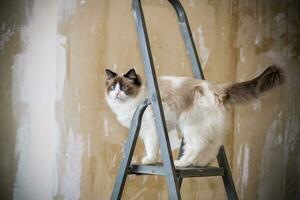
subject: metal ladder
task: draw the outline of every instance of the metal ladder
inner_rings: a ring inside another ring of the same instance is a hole
[[[175,169],[168,135],[157,80],[146,26],[143,11],[141,4],[141,0],[133,0],[132,5],[139,41],[139,43],[144,63],[144,69],[147,81],[149,92],[149,98],[140,104],[136,110],[132,120],[126,144],[124,148],[124,156],[121,162],[119,171],[111,197],[112,200],[117,200],[121,199],[127,176],[132,174],[137,175],[161,175],[166,176],[169,194],[169,198],[172,200],[181,200],[180,189],[183,177],[184,178],[214,176],[222,176],[228,198],[233,200],[238,199],[225,151],[222,145],[217,156],[219,167],[195,167],[179,168]],[[145,110],[151,103],[155,120],[155,124],[160,146],[161,154],[163,163],[159,165],[145,165],[131,164],[132,157],[136,144],[141,124],[142,117]],[[179,0],[168,0],[176,11],[178,18],[181,31],[189,57],[191,61],[194,77],[200,79],[204,79],[204,77],[199,60],[191,32],[187,17],[185,13],[184,9]],[[182,141],[179,153],[179,158],[183,152],[183,141]]]

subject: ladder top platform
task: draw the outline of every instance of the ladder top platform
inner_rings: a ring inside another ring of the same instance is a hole
[[[199,177],[218,176],[224,176],[224,168],[220,167],[216,167],[210,166],[206,167],[196,166],[193,166],[189,167],[175,168],[175,173],[180,177],[192,178],[193,177]],[[132,164],[129,168],[129,174],[142,175],[159,175],[164,176],[166,175],[165,170],[162,164],[163,163],[157,163],[156,165],[152,165]]]

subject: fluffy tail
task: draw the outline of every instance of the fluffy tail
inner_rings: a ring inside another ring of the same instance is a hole
[[[246,103],[253,100],[257,99],[259,96],[275,87],[280,85],[284,83],[285,81],[285,72],[280,68],[276,66],[270,66],[259,76],[256,78],[249,81],[238,83],[233,84],[225,88],[225,101],[231,104],[235,104]]]

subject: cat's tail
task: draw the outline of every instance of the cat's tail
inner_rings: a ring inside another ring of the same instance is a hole
[[[256,99],[263,94],[268,91],[279,85],[283,84],[285,81],[285,72],[280,68],[274,65],[269,67],[259,76],[249,81],[237,83],[235,83],[226,87],[225,88],[225,102],[229,103],[230,104],[237,104],[246,103]]]

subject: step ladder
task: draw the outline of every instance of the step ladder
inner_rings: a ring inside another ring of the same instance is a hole
[[[126,179],[128,175],[162,175],[166,177],[169,195],[170,200],[181,200],[180,189],[183,178],[215,176],[222,176],[226,192],[228,199],[234,200],[238,199],[225,151],[222,145],[217,156],[219,167],[198,167],[174,168],[173,159],[162,106],[151,50],[146,26],[143,11],[141,4],[141,0],[133,0],[132,4],[134,17],[138,35],[140,48],[144,63],[144,69],[149,91],[149,98],[140,104],[136,110],[132,120],[126,144],[124,148],[124,153],[111,197],[112,200],[117,200],[121,199],[122,193],[125,185]],[[153,165],[147,165],[131,164],[132,158],[136,144],[141,124],[142,117],[145,110],[151,103],[155,120],[155,124],[160,146],[162,160],[163,164]],[[194,77],[200,79],[204,79],[204,77],[199,60],[194,42],[192,36],[188,20],[183,7],[179,0],[169,0],[169,1],[176,11],[178,18],[181,31],[192,66]],[[179,157],[182,155],[184,142],[182,141],[179,153]]]

